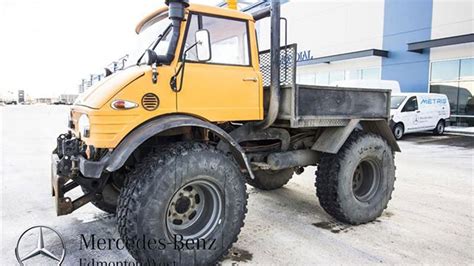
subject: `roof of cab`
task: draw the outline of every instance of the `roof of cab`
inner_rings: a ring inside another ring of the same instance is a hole
[[[249,14],[239,11],[226,8],[222,8],[220,7],[197,4],[190,4],[186,11],[194,12],[205,13],[222,16],[235,18],[247,20],[252,20],[253,22],[253,17]],[[165,6],[160,8],[143,18],[137,25],[135,29],[136,33],[139,33],[144,25],[151,19],[158,15],[168,11],[168,7]]]

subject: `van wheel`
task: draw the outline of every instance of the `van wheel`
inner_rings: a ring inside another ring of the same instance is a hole
[[[244,221],[247,210],[247,197],[245,179],[234,159],[211,146],[199,143],[175,143],[151,153],[129,174],[120,195],[117,210],[118,231],[124,242],[134,244],[125,246],[132,256],[141,264],[148,264],[151,260],[154,264],[199,265],[207,265],[214,264],[226,254],[236,240]],[[155,248],[142,247],[141,243],[150,240],[157,240]]]
[[[291,178],[292,178],[294,170],[291,167],[290,169],[276,170],[278,171],[268,170],[260,170],[254,172],[255,179],[247,178],[247,183],[256,188],[264,190],[272,190],[280,188],[288,183]]]
[[[393,127],[393,133],[396,140],[399,140],[403,138],[404,132],[404,128],[403,124],[399,123],[397,124]]]
[[[437,124],[434,130],[433,131],[434,134],[437,135],[442,135],[444,132],[445,126],[445,122],[442,120],[440,120]]]
[[[352,224],[360,224],[372,221],[379,217],[387,206],[394,187],[395,175],[394,156],[391,148],[381,136],[369,133],[354,131],[337,154],[323,154],[316,173],[316,182],[317,194],[321,206],[325,211],[336,219],[342,222]]]

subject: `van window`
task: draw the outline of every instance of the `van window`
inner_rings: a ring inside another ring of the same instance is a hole
[[[418,97],[414,96],[410,98],[409,98],[404,107],[402,111],[403,112],[409,112],[418,110],[418,107],[417,98]]]
[[[403,102],[406,98],[406,96],[392,96],[391,99],[391,109],[398,109]]]

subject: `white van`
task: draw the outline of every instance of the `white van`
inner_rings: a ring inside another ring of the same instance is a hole
[[[390,124],[393,132],[396,139],[401,139],[405,135],[403,134],[429,130],[433,130],[433,133],[439,135],[444,133],[444,130],[446,121],[450,116],[450,108],[449,101],[446,95],[442,94],[426,93],[394,93],[391,97],[391,119]]]

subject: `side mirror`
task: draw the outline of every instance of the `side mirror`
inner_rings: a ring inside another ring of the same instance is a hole
[[[143,54],[143,59],[142,59],[144,63],[148,65],[152,65],[158,61],[158,56],[155,51],[151,50],[152,49],[147,49],[145,52],[144,56]]]
[[[197,57],[198,61],[202,62],[209,61],[211,58],[211,51],[210,38],[209,31],[204,29],[205,30],[200,30],[195,33],[196,46],[197,52]]]

